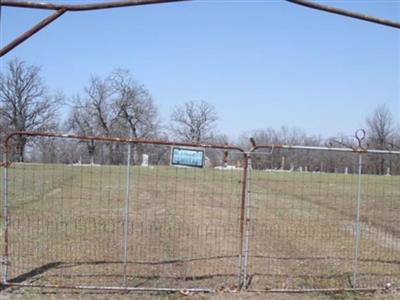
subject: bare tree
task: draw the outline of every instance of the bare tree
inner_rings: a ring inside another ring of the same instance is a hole
[[[105,78],[96,77],[92,77],[87,88],[85,88],[83,96],[78,96],[74,99],[68,123],[68,129],[80,134],[89,135],[103,135],[108,136],[115,135],[145,138],[156,135],[159,127],[158,113],[151,96],[145,87],[137,84],[127,70],[118,69]],[[106,152],[109,163],[118,163],[122,161],[120,145],[115,143],[108,143]],[[94,141],[86,141],[86,145],[91,162],[93,162],[93,157],[98,148],[102,151]],[[136,161],[138,156],[138,149],[136,146],[133,152]]]
[[[88,102],[82,102],[81,98],[79,96],[75,97],[73,106],[71,110],[69,118],[67,122],[67,129],[72,131],[77,134],[82,135],[93,135],[100,134],[96,126],[96,122],[93,122],[92,108]],[[94,156],[96,148],[96,142],[93,140],[84,142],[87,148],[90,160],[90,163],[94,164]]]
[[[198,143],[206,141],[213,134],[213,130],[218,117],[215,108],[210,104],[204,101],[190,101],[185,103],[180,107],[175,107],[171,115],[171,121],[172,123],[170,127],[171,131],[176,138],[189,142],[193,142]]]
[[[107,79],[103,79],[99,77],[91,77],[89,85],[85,90],[85,94],[86,98],[85,105],[93,116],[94,125],[98,133],[102,135],[108,136],[112,135],[114,126],[116,122],[117,118],[116,114],[114,113],[112,99],[112,92],[111,87]]]
[[[368,142],[373,148],[380,149],[387,149],[392,142],[393,144],[394,132],[395,126],[393,116],[390,111],[386,105],[379,105],[366,120],[367,129],[368,137]],[[377,174],[385,174],[385,161],[384,157],[380,157],[379,162],[377,168]]]
[[[39,67],[27,65],[23,60],[15,59],[8,62],[6,66],[6,72],[0,74],[0,116],[2,125],[6,131],[41,131],[53,129],[56,125],[56,115],[62,99],[61,95],[55,96],[50,95],[44,85],[40,76],[40,71]],[[25,137],[16,137],[16,144],[17,154],[20,161],[24,161],[24,151],[27,141]]]
[[[133,79],[129,71],[119,69],[114,71],[111,77],[114,98],[113,103],[114,109],[118,118],[120,125],[129,131],[129,135],[135,138],[141,137],[142,138],[155,136],[159,128],[158,112],[153,100],[148,90],[143,86],[136,83]]]
[[[298,128],[283,126],[279,129],[270,128],[255,130],[249,133],[242,134],[238,141],[244,150],[250,146],[249,137],[253,137],[258,145],[277,145],[281,144],[296,145],[319,146],[322,144],[322,140],[320,136],[309,135],[303,130]],[[318,160],[312,152],[306,150],[304,151],[300,151],[282,150],[271,147],[268,151],[271,152],[267,155],[256,155],[252,158],[253,168],[286,169],[291,164],[296,167],[301,167],[310,170],[315,170],[319,164]]]
[[[94,76],[89,81],[88,86],[84,90],[83,96],[76,96],[73,101],[72,107],[68,121],[68,129],[83,135],[97,135],[110,136],[116,133],[117,121],[117,114],[113,106],[113,97],[112,88],[109,80]],[[85,141],[91,163],[94,163],[94,156],[97,146],[96,141]],[[111,143],[107,144],[108,152],[108,162],[111,163],[115,162],[114,151],[115,146]]]
[[[152,97],[147,89],[143,86],[136,83],[128,70],[118,69],[112,73],[110,80],[113,91],[113,107],[116,112],[120,129],[127,135],[134,138],[147,138],[156,136],[159,129],[159,123],[158,112]],[[135,146],[132,151],[134,164],[138,162],[140,154],[143,150],[141,146]]]
[[[386,105],[379,105],[373,112],[366,120],[368,136],[368,140],[371,145],[372,146],[378,149],[383,149],[387,148],[388,144],[392,142],[394,131],[394,121],[393,117],[391,113]]]

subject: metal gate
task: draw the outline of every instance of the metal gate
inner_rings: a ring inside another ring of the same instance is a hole
[[[238,277],[241,272],[244,220],[244,199],[246,155],[240,148],[223,145],[202,145],[109,137],[78,136],[47,133],[25,133],[12,133],[5,142],[4,181],[3,193],[4,245],[3,284],[8,285],[45,286],[54,287],[147,290],[182,290],[207,291],[219,289],[238,289]],[[172,146],[187,147],[204,150],[207,166],[203,168],[180,168],[169,165]],[[228,157],[230,161],[238,164],[237,169],[213,168]],[[25,155],[23,162],[18,150],[21,140],[26,144]],[[148,165],[142,161],[143,154],[147,154]]]
[[[400,151],[367,150],[362,147],[362,137],[354,148],[344,148],[272,145],[253,145],[250,155],[247,190],[247,239],[249,243],[246,249],[245,282],[250,289],[283,291],[292,290],[312,290],[381,289],[400,286],[400,223],[398,218],[400,211]]]
[[[5,142],[4,174],[1,186],[4,200],[1,215],[3,227],[1,240],[3,285],[128,290],[179,291],[235,291],[243,288],[260,291],[283,291],[381,289],[400,285],[400,161],[400,151],[367,150],[360,145],[340,148],[281,145],[255,145],[247,153],[238,147],[226,145],[203,145],[110,137],[79,136],[48,133],[15,132]],[[174,167],[170,163],[174,147],[205,151],[205,168]],[[21,156],[21,142],[26,146]]]

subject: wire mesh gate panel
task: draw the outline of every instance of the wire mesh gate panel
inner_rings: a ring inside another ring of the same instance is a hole
[[[1,242],[3,284],[10,285],[65,287],[173,290],[182,289],[213,290],[244,287],[261,290],[284,290],[384,288],[388,283],[396,288],[400,285],[400,230],[398,217],[400,208],[400,152],[343,148],[292,146],[255,146],[249,153],[232,146],[201,145],[104,137],[82,137],[56,134],[14,133],[6,144],[2,190],[4,198],[1,217],[3,226]],[[171,166],[171,153],[176,146],[204,151],[205,168],[191,168]],[[25,146],[24,157],[21,150],[22,141]]]
[[[384,151],[371,151],[371,153],[358,153],[349,149],[338,149],[311,147],[289,147],[285,148],[261,146],[251,154],[251,171],[249,167],[247,207],[249,217],[248,236],[248,261],[246,269],[247,285],[256,289],[295,289],[304,290],[309,289],[384,288],[387,283],[398,287],[400,283],[400,226],[398,217],[400,212],[400,155]]]
[[[8,155],[3,177],[5,201],[2,218],[7,220],[2,241],[8,263],[3,265],[3,282],[14,284],[46,285],[75,287],[188,288],[214,288],[237,286],[241,260],[243,227],[242,216],[244,176],[243,165],[244,154],[239,149],[226,146],[190,146],[205,150],[207,167],[201,168],[182,168],[169,166],[172,143],[146,141],[130,143],[126,140],[114,138],[78,137],[56,135],[42,136],[38,134],[16,135],[8,141],[7,151]],[[227,169],[213,167],[220,165],[227,152],[232,163],[238,163],[238,168]],[[22,136],[27,144],[23,163],[18,150],[18,141]],[[142,162],[142,154],[148,154],[148,166]]]

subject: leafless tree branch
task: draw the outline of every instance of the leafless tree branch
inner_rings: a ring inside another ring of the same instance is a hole
[[[3,74],[0,74],[0,117],[3,131],[43,131],[53,129],[56,123],[57,111],[62,100],[62,96],[58,95],[50,96],[41,80],[39,67],[29,66],[21,60],[16,59],[11,61],[7,64],[7,68]],[[18,154],[22,161],[26,142],[21,136],[17,141]]]
[[[171,114],[171,118],[172,124],[170,129],[173,134],[178,138],[185,141],[196,142],[204,142],[212,135],[212,131],[218,118],[215,108],[210,104],[204,101],[191,101],[184,103],[183,107],[176,107]]]

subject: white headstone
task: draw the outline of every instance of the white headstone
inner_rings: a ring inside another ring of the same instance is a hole
[[[345,167],[344,174],[348,174],[348,167]]]
[[[149,165],[149,156],[147,154],[143,154],[142,157],[142,162],[141,166],[144,167],[148,167]]]
[[[387,168],[387,171],[386,176],[390,176],[391,175],[390,172],[390,168]]]
[[[283,170],[284,170],[285,166],[285,158],[283,155],[281,161],[281,165],[280,169]]]

